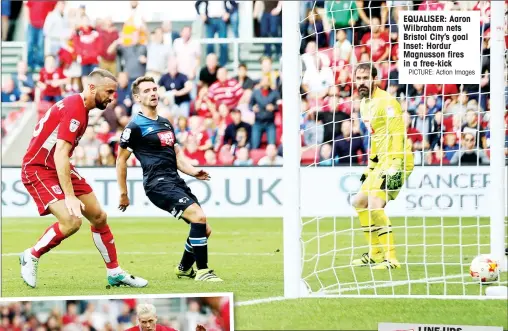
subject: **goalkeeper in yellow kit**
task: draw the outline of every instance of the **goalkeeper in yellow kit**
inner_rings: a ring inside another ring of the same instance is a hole
[[[370,147],[368,167],[361,178],[362,184],[360,191],[354,198],[352,203],[359,216],[361,226],[369,245],[369,252],[363,254],[361,258],[352,261],[353,265],[370,265],[377,269],[388,269],[401,268],[395,253],[394,237],[391,228],[391,223],[384,210],[387,202],[396,198],[405,181],[411,173],[414,167],[414,162],[410,144],[407,141],[402,109],[399,102],[391,95],[374,84],[377,77],[377,70],[370,64],[363,63],[357,66],[355,72],[355,81],[361,100],[360,111],[362,120],[370,132]]]

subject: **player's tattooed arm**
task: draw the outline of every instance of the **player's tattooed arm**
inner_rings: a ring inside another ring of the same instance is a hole
[[[174,145],[176,156],[177,162],[177,166],[178,170],[190,176],[192,176],[198,179],[203,180],[208,180],[211,178],[208,173],[204,170],[203,169],[199,169],[191,165],[187,160],[185,156],[178,145]]]
[[[128,197],[127,184],[127,161],[132,153],[128,149],[120,148],[119,147],[119,151],[116,164],[117,176],[117,181],[119,186],[120,196],[119,207],[118,207],[121,211],[125,211],[128,206],[129,206],[130,202]]]

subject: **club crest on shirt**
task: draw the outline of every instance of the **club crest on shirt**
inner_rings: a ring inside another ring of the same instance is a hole
[[[157,133],[158,136],[161,142],[161,146],[168,146],[170,147],[174,146],[175,140],[175,138],[173,132],[169,131],[163,131],[165,132],[161,132]]]
[[[125,128],[122,134],[121,138],[126,141],[128,141],[130,137],[131,133],[131,129],[129,128]]]
[[[72,132],[76,132],[79,127],[80,123],[78,120],[74,119],[73,118],[70,122],[69,130]]]
[[[56,193],[54,194],[61,194],[63,193],[59,185],[56,185],[52,186],[52,190]]]

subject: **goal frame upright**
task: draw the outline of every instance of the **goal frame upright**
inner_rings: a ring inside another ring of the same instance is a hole
[[[507,260],[505,254],[505,232],[504,230],[505,218],[508,214],[508,204],[506,198],[505,191],[507,183],[506,173],[507,169],[504,152],[505,139],[504,116],[504,111],[506,107],[505,100],[504,81],[505,49],[504,28],[505,22],[503,1],[491,1],[491,25],[490,66],[489,70],[490,78],[490,100],[491,104],[490,133],[491,137],[490,142],[490,164],[491,178],[490,187],[493,194],[488,198],[491,202],[490,215],[490,248],[492,257],[499,261],[501,270],[507,271]]]
[[[282,47],[281,69],[283,77],[282,91],[283,97],[283,214],[284,268],[284,297],[289,298],[297,298],[303,296],[301,292],[302,260],[302,251],[301,236],[302,228],[301,224],[300,181],[301,140],[300,135],[300,97],[301,67],[300,56],[298,51],[300,46],[299,11],[300,1],[284,1],[282,13],[282,34],[283,38]]]

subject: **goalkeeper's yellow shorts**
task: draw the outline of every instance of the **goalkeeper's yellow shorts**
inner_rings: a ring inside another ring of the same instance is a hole
[[[382,199],[386,202],[396,199],[405,182],[411,174],[414,168],[414,161],[412,155],[407,156],[403,166],[403,179],[401,188],[396,190],[390,190],[386,189],[386,181],[383,175],[386,170],[390,168],[390,164],[388,162],[380,163],[371,171],[366,179],[361,186],[360,191],[361,192],[368,196],[376,196]]]

